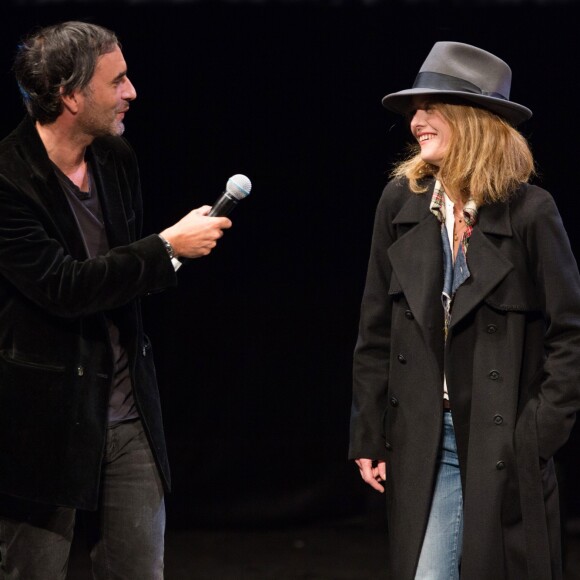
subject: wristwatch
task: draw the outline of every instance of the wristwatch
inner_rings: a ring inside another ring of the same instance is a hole
[[[172,246],[162,235],[158,234],[159,237],[164,245],[170,259],[172,259],[175,257],[175,253],[173,248]]]

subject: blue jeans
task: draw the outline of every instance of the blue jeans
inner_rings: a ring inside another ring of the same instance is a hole
[[[165,520],[165,510],[162,484],[140,420],[134,420],[113,425],[108,429],[105,455],[102,470],[100,506],[96,512],[81,512],[87,529],[94,579],[99,580],[162,580]],[[77,512],[74,508],[43,505],[0,496],[0,580],[65,580]]]
[[[463,538],[463,507],[461,482],[455,437],[451,412],[446,411],[444,415],[442,441],[439,460],[439,464],[428,523],[422,547],[417,570],[415,580],[458,580]]]

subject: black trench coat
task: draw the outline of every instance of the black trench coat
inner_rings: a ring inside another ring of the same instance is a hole
[[[135,401],[166,488],[171,486],[156,378],[151,346],[143,330],[139,296],[176,284],[176,275],[161,240],[155,234],[141,239],[142,207],[138,168],[133,152],[124,138],[108,137],[95,140],[89,150],[111,250],[107,255],[88,260],[79,227],[32,121],[27,117],[17,129],[0,143],[0,492],[36,501],[88,509],[97,508],[100,476],[106,435],[108,405],[113,375],[113,360],[104,313],[116,322],[128,354]]]
[[[394,181],[387,185],[378,206],[354,360],[354,380],[350,458],[387,459],[386,499],[389,530],[389,566],[393,580],[413,580],[428,517],[442,425],[442,382],[445,369],[456,433],[464,499],[464,537],[461,577],[466,580],[548,580],[561,578],[558,494],[552,456],[567,440],[580,404],[580,277],[561,219],[551,196],[539,187],[523,184],[510,202],[482,206],[466,254],[471,276],[456,292],[447,342],[444,338],[442,305],[443,269],[440,224],[429,210],[433,183],[426,194],[412,194],[404,182]]]

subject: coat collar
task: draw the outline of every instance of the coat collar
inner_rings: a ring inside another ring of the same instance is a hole
[[[507,237],[512,237],[512,229],[510,213],[510,207],[508,203],[495,203],[481,206],[478,213],[478,223],[477,225],[481,233]]]
[[[430,329],[440,318],[437,308],[441,308],[441,292],[443,285],[443,265],[439,223],[429,209],[433,185],[422,195],[411,194],[394,219],[392,224],[408,228],[391,246],[388,252],[395,276],[419,324],[425,329]],[[450,328],[454,327],[488,295],[505,277],[513,268],[512,264],[501,252],[490,238],[495,236],[512,237],[512,229],[508,203],[496,203],[480,207],[477,223],[470,238],[467,260],[471,276],[458,290],[454,302]]]
[[[479,209],[477,226],[483,233],[511,237],[512,233],[509,204],[503,203],[495,203],[493,204],[484,205]],[[409,224],[418,223],[431,214],[429,207],[433,193],[434,181],[424,194],[417,195],[413,194],[402,207],[392,222],[395,224]]]

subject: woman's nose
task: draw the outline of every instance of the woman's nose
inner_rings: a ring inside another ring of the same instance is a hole
[[[417,127],[423,127],[426,123],[426,116],[425,118],[426,113],[424,109],[417,108],[413,113],[411,117],[410,126],[411,130],[414,132]]]

